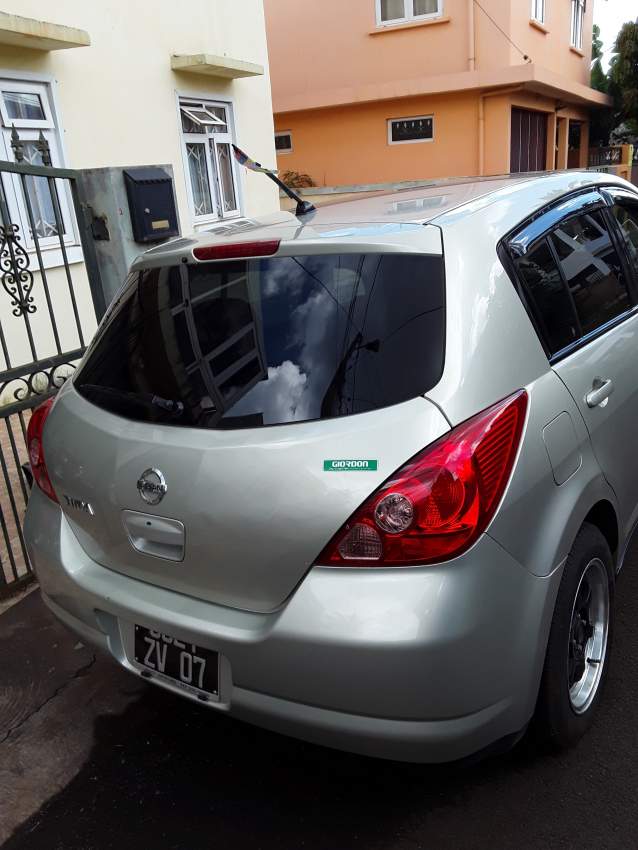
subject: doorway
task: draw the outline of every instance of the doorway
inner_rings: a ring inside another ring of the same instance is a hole
[[[515,173],[545,170],[547,153],[547,114],[543,112],[516,108],[512,108],[511,117],[510,173]]]
[[[580,168],[581,131],[581,123],[569,120],[568,133],[568,147],[567,168]]]

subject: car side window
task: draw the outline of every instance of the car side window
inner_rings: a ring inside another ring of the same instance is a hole
[[[562,222],[552,231],[549,238],[559,260],[562,273],[570,291],[584,335],[590,333],[631,308],[631,301],[623,268],[610,236],[602,210],[587,212]]]
[[[629,207],[617,204],[612,207],[613,214],[617,221],[623,237],[630,259],[637,274],[638,274],[638,205]]]
[[[528,304],[551,355],[559,351],[577,339],[581,333],[570,297],[546,238],[543,239],[525,255],[516,260],[517,271],[526,291]]]

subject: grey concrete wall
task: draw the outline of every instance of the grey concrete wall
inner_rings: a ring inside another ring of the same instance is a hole
[[[107,306],[122,285],[132,262],[139,254],[167,240],[150,243],[138,243],[134,241],[133,232],[123,172],[128,168],[124,166],[120,167],[89,169],[80,170],[80,174],[87,204],[91,207],[93,217],[103,219],[108,231],[108,240],[98,240],[94,241]],[[169,164],[162,164],[158,166],[173,178],[173,167]],[[181,230],[178,211],[178,226]]]

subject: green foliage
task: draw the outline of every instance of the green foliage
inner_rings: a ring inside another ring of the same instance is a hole
[[[594,25],[592,36],[592,50],[591,79],[590,83],[592,88],[605,93],[608,91],[608,78],[602,67],[603,43],[600,37],[600,29],[598,25]]]
[[[592,65],[590,83],[591,87],[601,92],[606,93],[608,92],[609,84],[609,80],[602,67],[600,59],[596,59]]]
[[[610,64],[609,78],[610,82],[609,93],[614,97],[617,119],[617,123],[625,123],[632,133],[638,133],[638,22],[628,22],[623,25],[616,39],[614,51]]]
[[[603,43],[600,37],[600,27],[594,23],[592,37],[592,54],[591,58],[594,63],[598,60],[599,64],[603,54]]]
[[[615,125],[615,116],[611,109],[596,109],[591,111],[590,120],[590,146],[607,146],[610,134]],[[609,80],[602,66],[601,59],[603,52],[603,43],[600,37],[600,27],[594,24],[592,36],[592,60],[590,82],[592,88],[608,94],[609,86]]]

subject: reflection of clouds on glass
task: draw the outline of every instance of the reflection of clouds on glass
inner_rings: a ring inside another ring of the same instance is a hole
[[[292,314],[294,331],[294,339],[290,341],[298,351],[298,358],[304,371],[309,371],[319,359],[317,356],[327,337],[331,336],[329,325],[336,305],[330,293],[323,289],[316,291],[304,302],[297,307]]]
[[[264,263],[263,267],[265,273],[261,275],[262,285],[262,295],[266,298],[277,296],[283,292],[287,283],[289,284],[292,271],[295,278],[294,273],[290,262],[286,260],[285,262],[268,262]],[[298,283],[294,280],[295,285]]]
[[[359,267],[352,268],[340,258],[322,257],[319,264],[315,258],[307,257],[297,261],[291,258],[263,262],[261,269],[262,298],[271,299],[269,308],[264,303],[264,315],[275,309],[279,298],[295,305],[285,326],[281,328],[275,365],[268,367],[267,378],[261,381],[233,406],[232,415],[237,416],[259,411],[265,423],[305,420],[312,417],[320,406],[334,374],[335,368],[343,355],[343,335],[352,306],[352,297],[366,294]],[[352,258],[356,263],[360,265],[358,258]]]
[[[268,368],[268,378],[260,382],[239,402],[233,408],[233,415],[238,416],[257,410],[262,412],[265,423],[293,421],[309,418],[309,406],[303,402],[303,396],[307,381],[307,377],[297,365],[286,359],[280,366]]]

